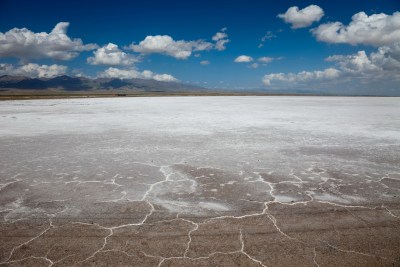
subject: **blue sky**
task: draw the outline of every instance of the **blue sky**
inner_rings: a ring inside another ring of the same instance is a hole
[[[390,92],[398,90],[400,71],[400,13],[400,2],[396,0],[342,1],[207,1],[196,2],[188,1],[86,1],[0,1],[0,74],[22,74],[47,77],[61,73],[94,77],[131,77],[173,80],[210,87],[233,88],[264,88],[278,90],[287,88],[325,90],[356,90]],[[40,32],[49,34],[59,22],[68,22],[69,25],[60,26],[61,35],[47,36],[46,42],[38,41]],[[26,28],[36,44],[25,41],[21,44],[18,36],[27,34],[10,30]],[[54,39],[59,38],[63,42],[65,36],[71,40],[66,43],[49,43]],[[327,35],[322,29],[324,25],[336,30]],[[365,17],[359,16],[357,21],[351,16],[364,11]],[[372,26],[374,39],[366,33]],[[227,40],[221,47],[217,47],[218,40]],[[340,28],[334,28],[333,22],[341,22]],[[287,9],[298,6],[291,14]],[[102,49],[115,54],[100,53]],[[215,36],[219,32],[222,39]],[[148,42],[140,43],[149,37]],[[264,63],[258,60],[264,57]],[[247,57],[237,60],[242,55]],[[73,40],[80,39],[80,43]]]

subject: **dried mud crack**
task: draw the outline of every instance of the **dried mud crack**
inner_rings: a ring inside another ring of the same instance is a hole
[[[0,266],[265,266],[400,266],[400,147],[399,122],[390,108],[382,110],[382,105],[398,110],[398,103],[388,99],[362,98],[356,101],[350,98],[234,97],[206,97],[200,98],[100,99],[17,101],[5,101],[1,107],[0,123],[7,126],[0,133]],[[359,111],[367,107],[374,120],[364,118]],[[342,107],[334,112],[326,110],[327,105],[333,106],[339,100]],[[366,131],[377,124],[381,125],[372,133]],[[348,115],[347,120],[340,116],[344,109]],[[279,116],[274,115],[273,110],[280,110]],[[12,115],[18,119],[7,119]]]

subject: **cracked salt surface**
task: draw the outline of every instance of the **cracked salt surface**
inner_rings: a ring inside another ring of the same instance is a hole
[[[0,102],[0,216],[0,265],[15,266],[85,266],[89,265],[134,266],[389,266],[399,265],[400,229],[400,104],[397,98],[285,97],[157,97],[151,98],[109,98],[101,99],[6,101]]]

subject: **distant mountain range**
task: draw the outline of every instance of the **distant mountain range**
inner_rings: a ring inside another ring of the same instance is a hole
[[[99,78],[93,79],[82,77],[59,76],[52,78],[32,78],[21,76],[14,76],[4,75],[0,77],[0,90],[12,90],[16,89],[27,90],[50,90],[79,91],[102,90],[130,90],[150,92],[170,92],[193,91],[206,91],[209,89],[197,86],[175,82],[165,82],[153,80],[141,79],[129,79],[107,78]]]
[[[176,82],[166,82],[149,79],[129,79],[107,78],[98,78],[92,79],[84,77],[59,76],[51,78],[31,78],[23,76],[16,76],[4,75],[0,77],[0,94],[2,95],[11,93],[11,91],[23,95],[42,94],[58,92],[62,92],[62,94],[74,94],[80,92],[79,94],[86,94],[84,93],[95,94],[100,92],[105,93],[109,91],[111,93],[136,94],[159,93],[160,95],[167,94],[235,94],[258,95],[341,95],[345,96],[358,95],[373,96],[378,94],[373,92],[352,90],[342,90],[338,94],[338,90],[334,91],[324,90],[326,91],[305,89],[282,89],[278,90],[265,88],[249,88],[237,89],[217,88],[211,89],[193,85]],[[395,91],[386,95],[400,96],[399,91]]]

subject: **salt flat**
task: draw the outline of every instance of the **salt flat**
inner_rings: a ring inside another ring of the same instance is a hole
[[[323,97],[154,97],[4,101],[0,105],[0,263],[9,266],[292,266],[400,266],[400,98]]]

